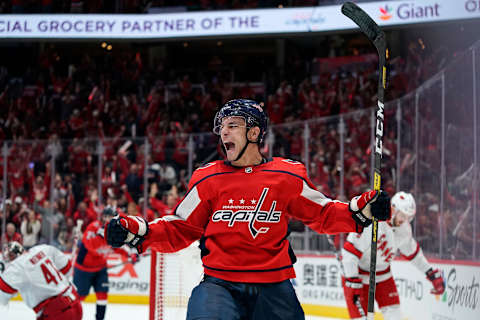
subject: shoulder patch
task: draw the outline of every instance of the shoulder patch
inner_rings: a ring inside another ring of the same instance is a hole
[[[299,165],[303,164],[301,162],[289,159],[284,159],[280,161],[294,165]]]
[[[213,166],[217,164],[216,162],[209,162],[211,163],[206,163],[206,164],[196,169],[199,170],[200,170],[208,168]]]

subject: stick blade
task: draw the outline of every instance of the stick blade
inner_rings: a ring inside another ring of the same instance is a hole
[[[383,36],[383,32],[374,20],[363,10],[353,2],[345,2],[341,8],[342,13],[356,23],[360,28],[365,35],[373,42],[379,38]]]

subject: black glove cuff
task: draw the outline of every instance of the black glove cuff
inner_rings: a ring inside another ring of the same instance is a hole
[[[142,253],[142,243],[144,242],[145,238],[146,237],[142,236],[134,235],[134,237],[131,241],[127,243],[130,247],[135,248],[137,249],[138,253]],[[147,232],[148,234],[148,231]]]
[[[360,211],[351,211],[352,213],[352,217],[358,225],[359,225],[365,228],[366,227],[368,227],[372,222],[372,220],[368,218]]]

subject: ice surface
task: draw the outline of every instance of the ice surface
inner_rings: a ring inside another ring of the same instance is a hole
[[[148,320],[148,306],[146,305],[109,304],[108,303],[105,320],[133,319],[138,320]],[[2,320],[35,320],[35,313],[30,309],[21,301],[11,301],[8,306],[0,306],[0,315]],[[95,304],[91,303],[83,303],[83,320],[95,320]],[[337,318],[331,318],[313,317],[307,316],[305,320],[334,320]]]

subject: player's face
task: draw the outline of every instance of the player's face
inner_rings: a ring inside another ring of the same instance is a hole
[[[402,212],[403,211],[394,210],[393,214],[392,225],[395,226],[399,226],[404,223],[409,221],[409,216]]]
[[[221,138],[226,151],[227,159],[230,161],[234,161],[246,143],[246,123],[244,118],[240,117],[225,117],[222,121],[220,132]]]
[[[107,224],[112,220],[113,216],[108,215],[104,215],[103,218],[103,223],[106,224]]]

